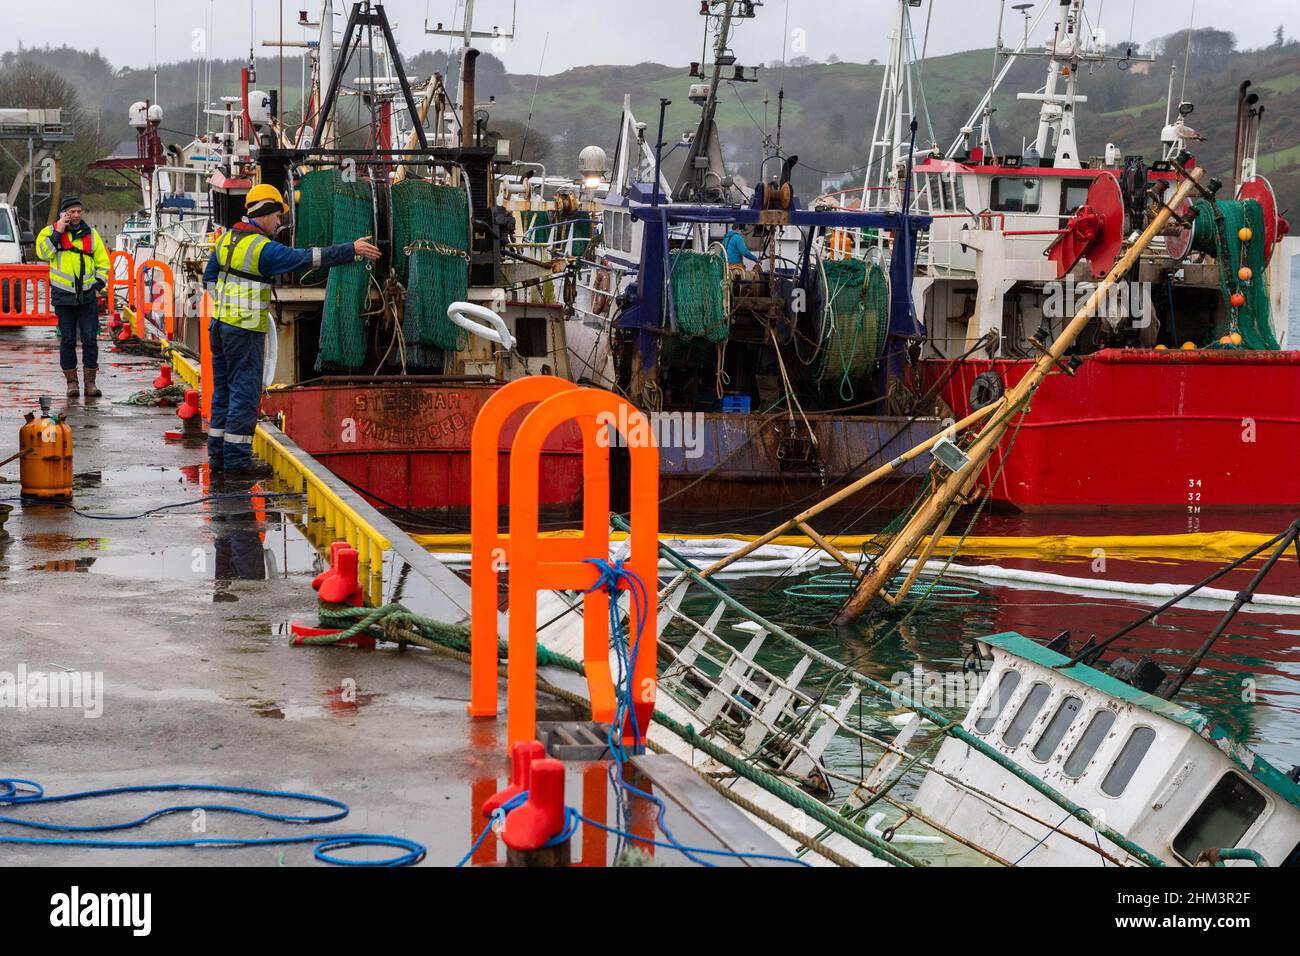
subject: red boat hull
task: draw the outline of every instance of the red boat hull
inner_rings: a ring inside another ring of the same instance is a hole
[[[996,501],[1026,511],[1076,511],[1177,508],[1194,515],[1224,508],[1288,507],[1300,504],[1300,352],[1104,350],[1085,357],[1074,377],[1054,372],[1041,385],[1006,457],[1014,425],[984,471]],[[1031,360],[968,360],[961,364],[940,393],[958,418],[969,413],[971,387],[978,374],[993,369],[1009,387],[1019,381],[1033,364]],[[948,360],[926,360],[922,377],[928,388],[952,367]]]
[[[326,467],[364,493],[375,506],[423,510],[467,511],[470,503],[470,433],[480,408],[499,386],[474,384],[344,383],[299,386],[267,392],[262,408],[270,415],[284,413],[284,432]],[[547,509],[572,509],[582,500],[582,443],[576,423],[557,428],[542,449],[540,504]],[[509,502],[509,448],[524,416],[533,406],[527,406],[507,420],[500,437],[499,500],[504,507]]]

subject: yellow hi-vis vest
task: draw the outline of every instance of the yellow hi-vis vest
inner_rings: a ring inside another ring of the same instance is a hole
[[[52,287],[74,295],[89,293],[96,278],[108,283],[109,258],[106,247],[98,232],[92,228],[87,234],[77,239],[68,241],[69,248],[64,248],[65,234],[55,233],[52,226],[45,226],[37,237],[35,248],[38,259],[49,263],[49,280]]]
[[[215,307],[217,320],[242,329],[265,333],[269,331],[272,299],[272,282],[259,271],[260,254],[270,240],[264,235],[231,229],[225,232],[218,241],[215,249],[220,269]]]

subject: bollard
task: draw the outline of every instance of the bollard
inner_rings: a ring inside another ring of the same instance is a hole
[[[543,758],[532,763],[528,800],[507,815],[501,837],[507,848],[507,865],[523,867],[568,866],[571,860],[570,839],[549,847],[545,845],[564,831],[566,824],[565,795],[565,767],[561,761],[551,758]]]
[[[511,747],[512,770],[511,783],[485,801],[482,807],[482,816],[489,817],[497,809],[510,800],[529,789],[531,768],[534,761],[544,759],[546,754],[545,747],[538,741],[520,741]]]
[[[334,556],[334,573],[326,576],[322,581],[318,591],[320,603],[361,607],[363,601],[363,592],[359,579],[359,554],[356,549],[349,546],[339,549]]]
[[[193,389],[186,391],[185,402],[178,407],[176,414],[181,420],[182,425],[179,431],[170,430],[164,433],[165,440],[179,440],[186,439],[198,440],[206,437],[202,427],[202,423],[199,411],[199,393]]]
[[[173,384],[172,377],[172,369],[171,365],[167,363],[163,363],[160,367],[160,375],[153,380],[153,387],[156,389],[163,389],[169,387]]]
[[[319,591],[324,581],[336,573],[338,553],[351,545],[345,540],[336,540],[330,544],[328,566],[324,571],[315,576],[312,581],[312,589]]]

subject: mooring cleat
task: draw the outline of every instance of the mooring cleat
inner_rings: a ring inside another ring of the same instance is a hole
[[[339,641],[327,642],[323,644],[305,639],[330,636],[343,633],[342,629],[316,627],[295,621],[289,625],[293,636],[290,646],[341,646],[356,647],[366,649],[375,649],[377,642],[376,638],[370,635],[361,634]]]
[[[511,747],[512,771],[510,784],[486,800],[481,808],[482,816],[488,817],[511,799],[529,790],[531,770],[534,761],[545,759],[546,751],[544,745],[538,741],[519,741]]]
[[[561,761],[551,758],[544,758],[533,762],[527,801],[507,814],[501,836],[504,843],[511,849],[518,851],[538,851],[562,833],[566,827],[565,794],[565,767]]]

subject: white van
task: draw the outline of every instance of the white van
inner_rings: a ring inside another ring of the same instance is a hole
[[[21,240],[21,235],[15,214],[11,206],[0,202],[0,265],[11,264],[20,264],[23,260]]]

